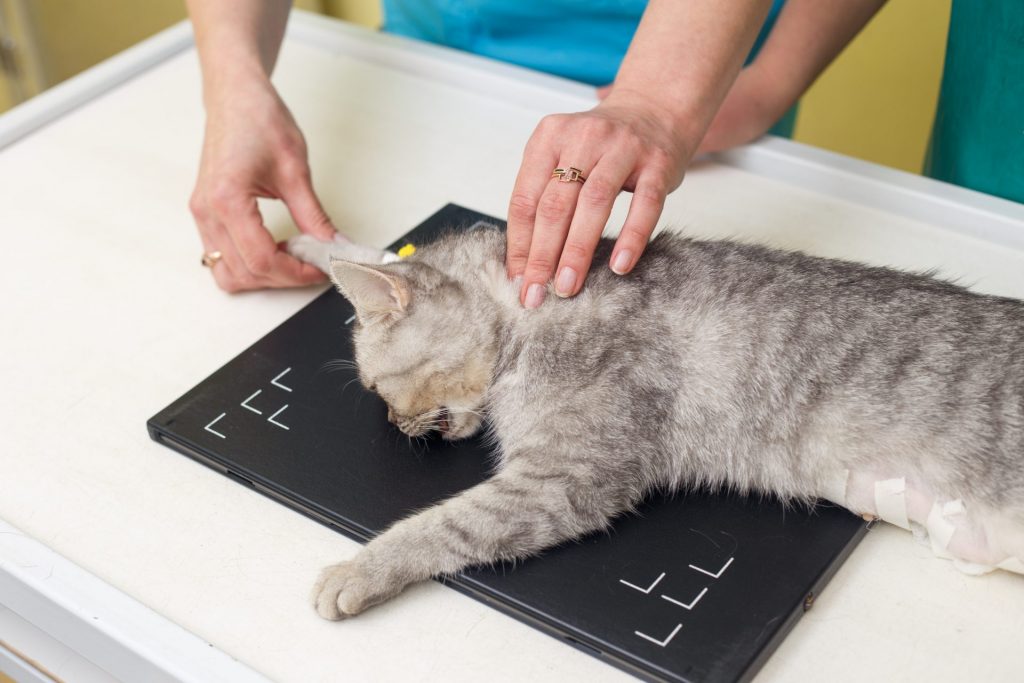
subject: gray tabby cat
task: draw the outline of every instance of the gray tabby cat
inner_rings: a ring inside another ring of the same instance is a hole
[[[504,236],[496,230],[480,229],[445,237],[403,261],[380,266],[332,261],[332,279],[358,311],[354,340],[360,379],[388,403],[390,420],[411,437],[438,429],[446,439],[462,439],[481,429],[485,415],[497,440],[498,463],[492,479],[394,525],[367,545],[354,559],[325,569],[314,589],[315,609],[328,620],[350,617],[420,581],[476,565],[530,556],[559,543],[603,528],[654,490],[720,486],[810,503],[822,496],[863,515],[880,516],[930,537],[933,549],[971,571],[1024,568],[1024,302],[982,295],[928,277],[729,242],[698,241],[664,234],[654,239],[633,273],[623,278],[600,266],[592,267],[585,289],[573,300],[548,296],[540,309],[524,310],[504,268]],[[325,266],[323,249],[306,237],[292,243],[294,254]],[[612,244],[604,239],[593,262],[606,263]]]

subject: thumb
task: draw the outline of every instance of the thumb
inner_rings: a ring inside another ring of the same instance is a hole
[[[308,234],[322,241],[328,241],[334,238],[336,230],[315,194],[308,178],[304,178],[299,182],[293,185],[292,189],[286,196],[282,197],[296,225],[302,233]]]

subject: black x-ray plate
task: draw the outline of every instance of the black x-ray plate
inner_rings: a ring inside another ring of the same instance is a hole
[[[468,571],[447,584],[642,678],[688,681],[734,681],[751,679],[863,535],[867,526],[848,511],[822,505],[812,512],[785,508],[777,502],[695,492],[685,492],[648,502],[639,513],[618,519],[611,531],[558,547],[516,566]],[[362,389],[351,370],[337,370],[332,361],[351,358],[349,326],[354,310],[341,296],[329,290],[147,422],[152,438],[363,543],[403,516],[486,479],[490,470],[487,448],[475,440],[454,444],[433,438],[425,445],[412,444],[387,422],[384,403]],[[502,226],[501,221],[449,204],[392,246],[426,244],[445,228],[466,229],[479,221]]]

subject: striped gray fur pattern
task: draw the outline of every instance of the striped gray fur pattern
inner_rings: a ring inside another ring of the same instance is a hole
[[[618,277],[605,267],[613,242],[602,240],[584,290],[572,300],[548,295],[540,308],[526,311],[518,304],[518,286],[505,278],[503,233],[484,229],[448,235],[402,262],[376,266],[333,260],[332,279],[357,310],[355,348],[361,381],[388,402],[391,421],[412,437],[439,429],[445,438],[463,438],[482,428],[491,430],[497,459],[492,479],[398,523],[367,545],[354,559],[325,569],[313,592],[317,611],[327,619],[344,618],[395,595],[408,584],[478,565],[530,556],[553,545],[605,527],[653,491],[714,487],[769,494],[803,505],[827,495],[859,514],[874,514],[870,491],[855,489],[853,482],[905,477],[911,523],[925,524],[912,505],[960,499],[968,511],[952,553],[962,562],[993,565],[1005,557],[1024,558],[1024,310],[1023,302],[978,294],[931,277],[725,241],[698,241],[664,233],[655,238],[631,275]],[[836,496],[834,482],[849,470],[849,488]]]

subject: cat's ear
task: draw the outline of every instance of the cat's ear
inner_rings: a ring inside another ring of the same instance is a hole
[[[370,324],[380,322],[392,322],[399,319],[405,315],[410,301],[410,290],[408,282],[401,276],[381,268],[339,259],[332,259],[330,263],[330,275],[337,288],[355,307],[357,316],[362,324]]]

